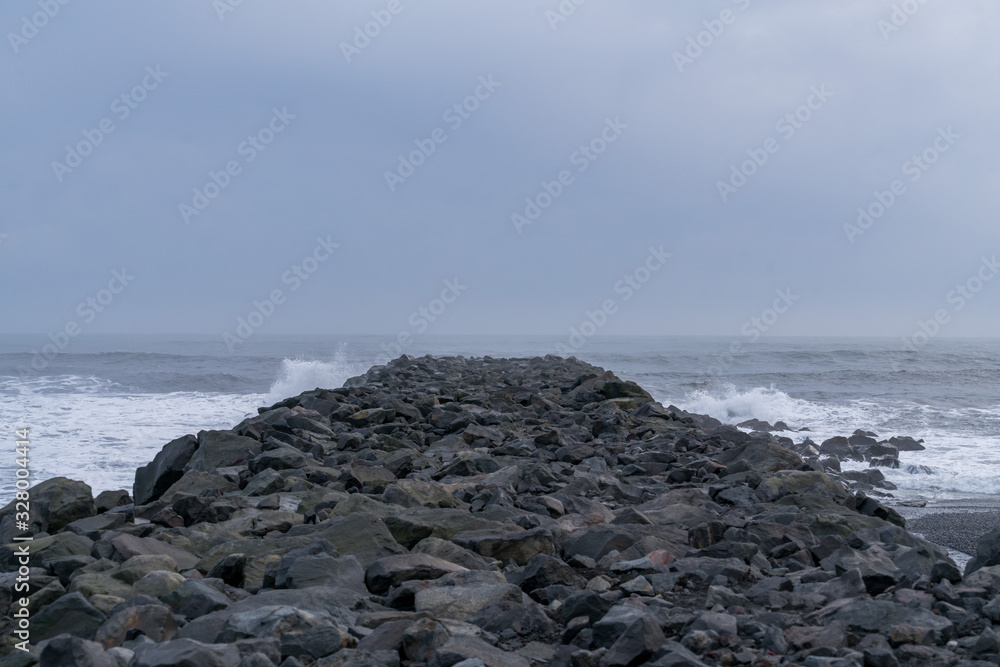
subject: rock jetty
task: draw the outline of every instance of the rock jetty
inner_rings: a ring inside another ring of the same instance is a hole
[[[990,665],[1000,660],[1000,549],[988,540],[967,573],[960,572],[945,549],[908,533],[903,518],[872,495],[880,479],[843,477],[832,462],[841,457],[890,456],[912,441],[882,445],[865,433],[822,445],[796,444],[771,428],[749,432],[654,401],[640,386],[576,359],[413,358],[404,356],[335,388],[313,390],[261,410],[229,431],[207,431],[175,439],[136,473],[133,490],[100,493],[65,477],[45,481],[32,489],[30,557],[26,566],[13,503],[0,512],[0,600],[2,667],[296,667],[300,666],[577,667],[788,665],[824,666]],[[26,625],[31,644],[17,644]]]

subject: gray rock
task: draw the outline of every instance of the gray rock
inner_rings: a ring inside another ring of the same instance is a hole
[[[837,622],[849,630],[871,633],[878,632],[896,625],[904,625],[931,629],[935,643],[942,644],[954,635],[954,624],[945,617],[937,615],[925,609],[908,607],[884,600],[863,599],[854,601],[840,607],[829,617],[828,621]]]
[[[228,431],[200,431],[197,438],[198,446],[185,467],[185,471],[191,469],[206,473],[212,473],[216,468],[239,465],[245,465],[254,457],[261,452],[262,445],[259,441],[249,438],[240,436]]]
[[[648,659],[661,648],[665,641],[665,637],[658,624],[650,616],[643,616],[630,623],[621,633],[610,647],[602,660],[602,664],[608,667],[628,667],[632,665],[640,664]]]
[[[171,609],[162,604],[130,606],[112,615],[95,633],[95,640],[106,649],[122,645],[127,638],[132,638],[139,633],[157,643],[171,639],[176,633],[178,627]]]
[[[126,490],[108,490],[100,493],[94,498],[96,513],[102,514],[110,510],[120,507],[130,505],[134,502]]]
[[[455,543],[487,558],[493,558],[503,562],[512,561],[519,565],[525,565],[534,557],[540,554],[554,554],[553,535],[549,530],[541,528],[516,532],[496,532],[489,530],[459,532],[451,538]]]
[[[248,496],[266,496],[279,491],[283,489],[285,485],[285,478],[275,470],[269,469],[264,469],[257,473],[250,481],[243,490],[243,493]]]
[[[230,604],[231,600],[218,590],[200,581],[191,579],[186,581],[161,598],[174,612],[188,619],[197,618],[225,608]]]
[[[525,658],[514,653],[505,652],[475,637],[464,635],[458,635],[450,638],[433,653],[428,663],[428,667],[451,667],[466,660],[479,660],[488,667],[530,667],[529,661]]]
[[[868,592],[873,595],[877,595],[899,582],[904,574],[878,545],[863,551],[858,551],[845,546],[821,561],[821,566],[825,569],[839,575],[856,568],[860,573]]]
[[[317,625],[298,633],[293,632],[281,634],[281,655],[286,656],[291,656],[299,658],[307,657],[311,659],[323,658],[344,649],[353,648],[357,643],[356,639],[343,630],[333,625]]]
[[[192,435],[186,435],[165,445],[149,464],[137,469],[133,489],[133,494],[136,505],[144,505],[156,500],[172,485],[180,479],[192,457],[198,448],[198,439]]]
[[[728,636],[735,637],[737,634],[737,621],[735,617],[726,613],[705,612],[698,615],[690,625],[690,630],[698,630],[714,632],[721,637]]]
[[[424,663],[431,659],[435,652],[449,640],[450,634],[446,628],[438,621],[431,619],[421,619],[409,625],[403,632],[402,643],[403,654],[410,661],[416,663]]]
[[[501,582],[500,584],[478,584],[443,586],[436,586],[419,590],[415,594],[414,604],[416,611],[426,613],[436,617],[466,620],[471,618],[485,606],[505,601],[522,602],[522,593],[519,587]]]
[[[107,513],[100,515],[88,517],[75,520],[66,525],[65,529],[93,540],[98,540],[104,531],[117,529],[126,523],[126,515],[119,513]]]
[[[264,451],[257,455],[248,462],[248,469],[256,475],[265,470],[292,470],[305,467],[310,461],[309,457],[297,449],[287,446],[282,446],[277,448]]]
[[[198,561],[198,557],[183,549],[153,538],[137,536],[108,530],[95,545],[94,549],[99,549],[103,545],[108,546],[108,557],[118,562],[124,562],[135,556],[142,555],[162,555],[169,556],[176,564],[179,570],[184,570],[194,568]]]
[[[969,561],[965,569],[965,577],[982,568],[1000,565],[1000,528],[984,535],[979,541],[974,558]]]
[[[55,533],[74,521],[94,516],[96,511],[91,489],[87,484],[63,477],[49,478],[31,487],[31,495],[28,533]],[[14,500],[0,511],[0,518],[6,519],[13,516],[17,509],[16,505],[18,501]],[[11,530],[8,537],[19,533],[24,531]]]
[[[661,646],[660,652],[664,654],[654,661],[647,664],[651,667],[708,667],[696,655],[682,645],[672,641],[668,641]]]
[[[363,594],[368,593],[365,584],[365,570],[358,559],[352,555],[334,557],[327,554],[317,554],[313,555],[305,555],[295,560],[288,569],[283,583],[287,588],[298,589],[319,586],[331,586],[345,588]]]
[[[331,626],[330,621],[321,614],[283,605],[273,605],[234,614],[228,618],[218,636],[217,641],[227,643],[246,638],[280,637],[286,634],[299,634],[318,626]]]
[[[367,589],[376,594],[383,595],[392,587],[397,586],[406,581],[417,579],[428,580],[436,579],[452,572],[467,571],[465,567],[422,553],[412,553],[391,556],[375,561],[365,572],[364,579]]]
[[[511,583],[517,585],[526,592],[555,585],[560,585],[575,588],[582,588],[586,581],[572,568],[559,559],[545,554],[538,554],[529,560],[525,566],[507,574],[507,580]]]
[[[248,559],[246,555],[241,553],[237,553],[227,555],[215,563],[208,572],[208,577],[220,579],[228,585],[236,587],[242,587],[244,582],[244,571],[246,567]]]
[[[93,639],[97,629],[108,619],[105,615],[92,606],[82,594],[75,592],[66,594],[44,608],[31,619],[31,638],[34,643],[65,633],[86,639]]]
[[[612,603],[593,591],[582,591],[568,596],[560,608],[560,613],[563,625],[567,624],[571,619],[582,616],[587,617],[591,623],[595,623],[604,617],[611,609]]]
[[[229,644],[207,644],[187,639],[176,639],[165,642],[140,644],[134,650],[135,654],[132,664],[128,667],[239,667],[242,659],[236,646]]]
[[[116,661],[105,653],[103,648],[100,644],[67,634],[60,634],[43,642],[38,657],[38,667],[118,667]]]

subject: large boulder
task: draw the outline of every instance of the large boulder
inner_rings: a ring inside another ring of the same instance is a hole
[[[1000,528],[984,535],[978,543],[975,557],[968,562],[965,571],[966,576],[984,567],[1000,565]]]
[[[469,569],[423,553],[410,553],[386,557],[375,562],[368,568],[365,574],[365,583],[370,591],[378,595],[384,595],[391,587],[398,586],[403,582],[416,579],[423,580],[430,580],[437,579],[452,572],[465,571]]]
[[[552,555],[554,551],[552,532],[542,527],[530,530],[500,532],[491,530],[465,531],[458,533],[452,537],[452,541],[487,558],[493,558],[503,562],[512,561],[521,566],[525,565],[535,556],[541,554]]]
[[[94,516],[96,509],[91,487],[83,482],[55,476],[31,487],[30,518],[28,528],[18,530],[16,525],[10,526],[9,517],[13,517],[17,509],[17,500],[12,501],[0,511],[0,517],[4,518],[4,538],[24,532],[37,533],[42,532],[55,533],[74,521]]]
[[[886,600],[860,599],[838,607],[835,612],[825,618],[825,623],[838,622],[849,630],[866,633],[884,632],[886,628],[899,625],[928,628],[935,643],[943,644],[954,635],[954,625],[948,618],[933,613],[929,610],[917,607],[909,607]]]
[[[95,544],[94,549],[100,551],[102,555],[122,564],[135,556],[146,555],[168,556],[175,562],[178,569],[183,570],[194,568],[200,558],[187,551],[163,541],[148,537],[143,538],[131,534],[109,531]]]
[[[110,656],[106,654],[101,644],[64,633],[56,636],[45,642],[38,656],[38,663],[40,667],[118,667],[118,663]]]
[[[173,484],[181,478],[187,465],[198,448],[198,439],[192,435],[186,435],[165,445],[149,464],[137,469],[133,489],[133,497],[136,505],[144,505],[156,500]]]
[[[230,431],[201,431],[198,435],[198,446],[185,468],[210,473],[218,468],[248,464],[251,459],[260,454],[262,447],[260,442],[251,438],[240,436]]]
[[[95,639],[106,649],[121,645],[129,638],[140,634],[155,642],[163,641],[171,639],[179,627],[170,608],[160,604],[144,604],[128,606],[113,614],[96,632]]]
[[[106,615],[97,609],[79,592],[73,592],[62,596],[36,614],[31,620],[31,638],[34,643],[65,633],[86,639],[93,639],[97,630],[107,619]]]
[[[209,644],[187,639],[175,639],[163,642],[139,644],[135,650],[135,656],[129,667],[239,667],[242,659],[238,648],[232,644]]]

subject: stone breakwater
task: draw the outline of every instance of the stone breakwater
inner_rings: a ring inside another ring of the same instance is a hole
[[[173,440],[137,474],[132,492],[104,492],[94,498],[88,485],[61,477],[41,483],[32,491],[30,566],[21,572],[13,503],[0,512],[0,607],[3,666],[154,667],[256,667],[424,665],[442,667],[785,665],[983,665],[1000,663],[1000,539],[988,538],[963,576],[943,548],[908,533],[903,518],[848,482],[873,490],[879,480],[840,477],[831,458],[891,454],[864,434],[818,447],[759,431],[751,433],[656,402],[639,386],[586,363],[551,357],[515,360],[402,357],[333,389],[315,389],[267,408],[228,431],[207,431]],[[30,652],[16,649],[19,610],[29,612]]]

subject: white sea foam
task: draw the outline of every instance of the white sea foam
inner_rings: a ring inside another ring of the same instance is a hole
[[[13,396],[7,395],[0,404],[0,421],[10,429],[26,426],[30,428],[30,469],[34,483],[57,475],[85,481],[97,492],[110,489],[131,489],[135,469],[149,462],[167,442],[185,434],[205,430],[230,428],[261,404],[262,395],[211,394],[180,392],[165,394],[128,394],[104,391],[47,392],[25,391]],[[13,461],[13,456],[0,463],[0,504],[13,496]],[[46,384],[73,384],[75,380],[53,378],[36,381],[36,389]]]
[[[347,379],[365,372],[368,367],[356,362],[348,361],[342,352],[338,352],[332,361],[325,361],[301,359],[283,359],[278,377],[272,385],[263,403],[268,405],[316,388],[324,388],[329,389],[342,387]]]
[[[337,353],[332,360],[284,359],[268,394],[206,393],[202,392],[136,393],[105,379],[79,376],[50,376],[27,379],[7,378],[0,382],[0,423],[5,433],[24,426],[30,427],[30,468],[34,482],[58,476],[86,481],[96,493],[110,489],[131,489],[136,468],[149,462],[166,443],[185,434],[205,430],[228,429],[246,417],[257,413],[257,407],[270,404],[317,387],[332,388],[341,387],[346,379],[367,369]],[[0,506],[13,496],[14,462],[12,455],[8,461],[0,461]]]
[[[714,390],[699,390],[672,401],[680,407],[691,412],[710,415],[733,425],[754,418],[770,422],[783,421],[793,428],[809,427],[809,431],[801,433],[779,433],[800,442],[807,436],[817,443],[836,435],[849,435],[856,429],[876,432],[880,439],[904,435],[924,440],[927,449],[920,452],[904,452],[900,454],[901,469],[881,469],[887,479],[901,489],[915,491],[931,497],[953,494],[1000,494],[1000,409],[941,409],[910,402],[877,402],[869,399],[840,404],[823,404],[795,398],[773,387],[742,390],[730,385]],[[845,463],[845,469],[867,467],[867,463]]]

